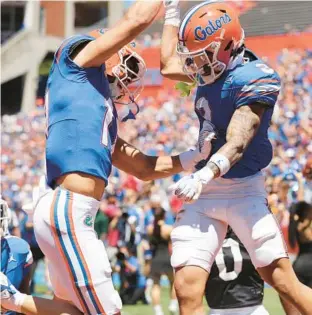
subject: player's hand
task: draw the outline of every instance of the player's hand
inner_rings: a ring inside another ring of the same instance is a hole
[[[201,193],[202,189],[202,182],[200,177],[197,172],[193,174],[189,175],[182,178],[176,183],[170,186],[169,190],[173,191],[176,196],[180,199],[187,203],[190,203],[196,201],[199,197]]]

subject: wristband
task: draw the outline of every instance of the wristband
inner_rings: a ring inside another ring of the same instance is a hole
[[[231,166],[230,162],[227,157],[226,157],[222,154],[217,153],[213,155],[212,155],[208,162],[212,162],[217,165],[220,171],[220,176],[224,175],[225,174],[230,170]]]
[[[171,25],[177,27],[179,27],[181,22],[180,17],[180,10],[177,8],[168,8],[165,13],[165,18],[164,25]]]

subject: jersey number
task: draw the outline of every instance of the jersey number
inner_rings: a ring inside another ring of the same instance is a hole
[[[236,279],[242,270],[243,259],[242,255],[240,251],[240,247],[238,242],[232,239],[226,239],[221,249],[218,253],[215,259],[215,261],[219,271],[219,276],[222,280],[226,281],[230,281]],[[232,257],[234,261],[234,270],[232,271],[228,271],[225,261],[224,254],[222,250],[222,248],[229,248],[232,254]]]

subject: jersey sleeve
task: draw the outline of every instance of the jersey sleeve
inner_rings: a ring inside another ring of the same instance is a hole
[[[72,60],[71,55],[74,50],[79,46],[94,40],[94,38],[90,36],[84,35],[76,35],[69,38],[64,41],[56,52],[54,58],[54,62],[53,67],[57,67],[62,76],[69,80],[80,82],[86,81],[87,70],[92,68],[87,69],[79,66]]]
[[[233,99],[234,97],[234,105],[236,109],[242,106],[250,105],[254,104],[258,104],[262,105],[266,107],[274,107],[281,87],[280,79],[277,73],[272,69],[263,63],[258,62],[248,67],[244,72],[240,72],[234,82],[235,85]]]

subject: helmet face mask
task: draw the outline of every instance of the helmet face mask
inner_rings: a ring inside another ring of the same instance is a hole
[[[106,74],[108,79],[111,93],[111,97],[115,104],[128,105],[122,112],[128,112],[128,116],[135,119],[135,115],[139,112],[139,108],[137,101],[144,87],[143,80],[146,70],[145,62],[135,50],[136,45],[135,42],[131,42],[109,58],[105,63]],[[105,33],[106,29],[98,29],[91,32],[89,35],[95,38],[99,37]],[[129,107],[134,107],[136,107],[134,111]],[[122,121],[126,119],[123,117]]]
[[[120,62],[111,68],[111,75],[115,80],[110,85],[111,95],[115,104],[123,105],[123,108],[118,109],[118,114],[119,120],[123,122],[129,119],[134,119],[140,110],[137,101],[144,87],[143,80],[146,71],[146,67],[143,59],[138,54],[127,47],[124,48],[118,52]],[[124,50],[126,50],[126,55]]]
[[[122,55],[121,51],[118,52],[121,62],[116,65],[112,68],[112,74],[118,81],[117,85],[119,89],[119,94],[114,99],[115,103],[125,105],[130,105],[136,102],[140,95],[143,89],[143,78],[146,71],[146,67],[144,62],[142,58],[135,52],[131,51],[126,55]],[[134,82],[136,86],[131,89],[129,88]]]
[[[193,52],[187,52],[187,48],[184,46],[178,46],[177,51],[181,59],[184,73],[188,75],[191,80],[195,81],[198,86],[201,86],[215,82],[222,74],[226,69],[226,64],[222,62],[217,59],[218,51],[220,47],[220,43],[213,42],[201,50]],[[212,46],[214,48],[212,52],[211,50]]]

